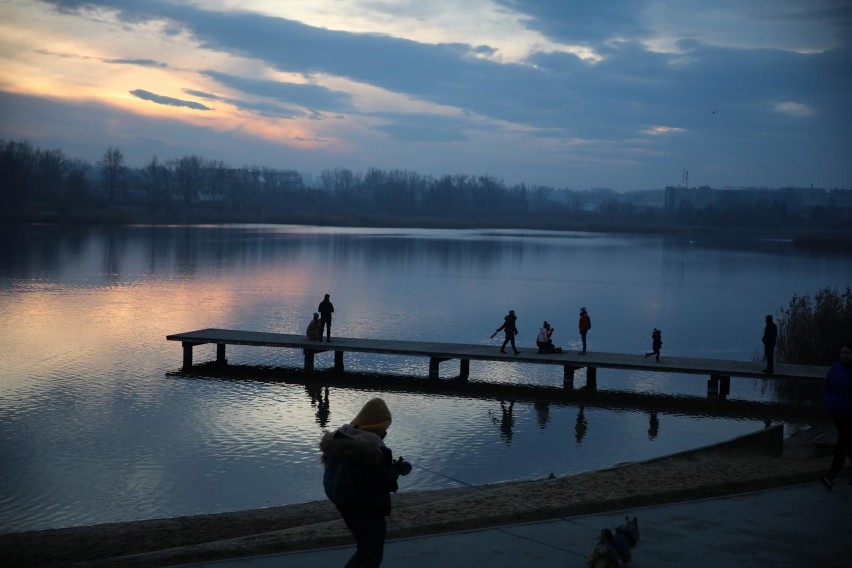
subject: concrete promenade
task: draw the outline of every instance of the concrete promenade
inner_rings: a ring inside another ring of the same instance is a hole
[[[427,567],[464,568],[479,566],[493,568],[546,567],[584,567],[601,528],[618,526],[626,513],[639,518],[641,536],[630,566],[634,568],[667,567],[818,567],[849,567],[852,551],[852,488],[843,477],[830,492],[818,482],[779,489],[555,520],[389,541],[386,545],[383,567],[423,568]],[[353,546],[329,548],[184,565],[199,568],[325,568],[344,565],[353,551]]]

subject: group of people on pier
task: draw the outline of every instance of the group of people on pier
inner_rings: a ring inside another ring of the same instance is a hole
[[[510,310],[504,318],[504,322],[490,337],[494,338],[499,332],[504,331],[504,340],[500,349],[500,353],[506,353],[505,348],[510,343],[515,354],[519,354],[520,350],[516,347],[515,338],[519,333],[517,325],[517,317],[514,310]],[[562,348],[555,346],[552,339],[555,328],[545,319],[536,338],[536,344],[539,354],[556,353],[563,353]],[[592,328],[591,319],[585,306],[580,308],[578,326],[582,347],[578,354],[583,355],[587,353],[587,333]],[[662,345],[662,331],[654,327],[652,334],[652,351],[644,356],[656,355],[656,361],[660,361],[660,352]]]

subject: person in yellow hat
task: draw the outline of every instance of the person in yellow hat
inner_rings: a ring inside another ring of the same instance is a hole
[[[351,422],[343,425],[334,432],[326,432],[320,443],[324,468],[324,487],[326,494],[339,510],[346,525],[352,533],[356,541],[356,551],[346,564],[348,568],[377,567],[381,564],[386,531],[386,518],[391,512],[390,492],[398,491],[398,475],[407,475],[411,470],[411,465],[400,458],[394,461],[392,451],[383,443],[392,419],[390,411],[382,398],[373,398],[367,402]]]

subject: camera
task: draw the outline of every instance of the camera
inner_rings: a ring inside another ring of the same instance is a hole
[[[401,457],[400,457],[393,461],[392,465],[398,474],[404,476],[408,475],[412,469],[412,465]]]

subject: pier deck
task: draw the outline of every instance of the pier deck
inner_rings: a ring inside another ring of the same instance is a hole
[[[460,378],[465,379],[469,376],[469,366],[471,360],[543,365],[558,365],[564,368],[564,387],[573,388],[574,371],[586,367],[587,386],[596,387],[597,368],[640,370],[708,376],[708,394],[729,395],[730,377],[823,380],[827,371],[827,367],[776,364],[773,376],[761,372],[762,364],[757,362],[663,356],[660,363],[639,354],[588,351],[584,356],[570,350],[560,354],[539,354],[535,348],[521,348],[521,354],[501,353],[496,345],[467,344],[335,337],[331,343],[309,340],[303,335],[219,329],[204,329],[195,331],[168,335],[167,340],[181,342],[183,347],[183,369],[189,369],[193,363],[193,348],[198,345],[217,344],[217,362],[226,364],[226,345],[258,346],[301,349],[304,354],[304,369],[306,373],[313,373],[315,354],[334,350],[334,369],[344,372],[343,356],[346,351],[429,358],[429,378],[438,378],[439,363],[449,360],[460,360]]]

